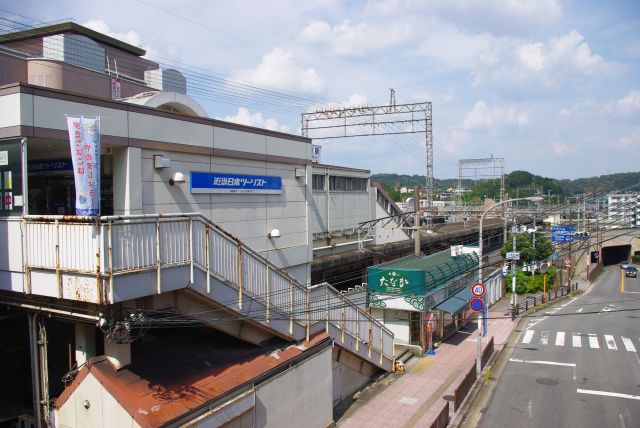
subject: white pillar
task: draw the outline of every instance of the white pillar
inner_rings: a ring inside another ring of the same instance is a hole
[[[141,148],[126,147],[113,149],[113,181],[114,215],[127,215],[142,214],[142,152]]]
[[[96,353],[95,348],[95,328],[92,324],[76,323],[75,326],[75,358],[78,366],[84,364],[88,358],[95,356]]]
[[[118,370],[122,368],[127,365],[131,364],[131,346],[129,343],[125,344],[119,344],[109,341],[105,339],[104,344],[105,355],[112,364]]]

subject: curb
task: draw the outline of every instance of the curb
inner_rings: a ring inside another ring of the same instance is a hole
[[[456,428],[465,426],[477,400],[483,391],[484,387],[487,386],[484,381],[484,375],[477,378],[461,405],[460,410],[456,416],[447,427]],[[518,335],[521,333],[522,325],[530,316],[520,318],[509,335],[506,341],[499,350],[495,351],[489,359],[483,370],[483,374],[488,369],[493,369],[503,355],[508,356],[504,353],[506,349],[513,350],[513,346],[509,347],[508,345],[513,343]],[[544,304],[530,310],[525,314],[532,315],[548,308],[548,304]],[[553,302],[560,302],[572,296],[568,294],[558,298]],[[584,293],[590,288],[591,284],[587,289],[581,291]],[[503,372],[500,369],[500,374]]]

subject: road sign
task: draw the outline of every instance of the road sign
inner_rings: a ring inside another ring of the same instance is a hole
[[[471,288],[472,294],[477,297],[480,297],[484,295],[486,291],[485,287],[482,283],[478,282],[478,283],[473,284]]]
[[[520,253],[518,252],[507,252],[506,255],[506,259],[509,260],[520,260]]]
[[[469,304],[470,309],[475,312],[479,312],[483,310],[484,304],[483,300],[480,298],[476,297],[471,300]]]
[[[575,230],[574,226],[552,226],[552,242],[554,243],[573,242]]]

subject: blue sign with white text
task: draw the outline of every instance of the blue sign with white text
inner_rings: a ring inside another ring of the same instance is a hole
[[[281,194],[282,190],[282,181],[281,177],[269,176],[261,176],[230,174],[215,173],[195,172],[191,171],[191,193],[248,193],[271,194]]]
[[[552,226],[552,243],[558,243],[573,242],[573,238],[575,230],[574,226]]]

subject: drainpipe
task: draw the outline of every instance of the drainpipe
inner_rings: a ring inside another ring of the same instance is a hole
[[[28,137],[23,137],[20,144],[21,150],[21,163],[22,185],[23,209],[23,215],[29,215],[28,196],[28,168],[27,147]]]
[[[29,341],[31,357],[32,390],[33,398],[33,410],[35,426],[39,428],[42,427],[41,409],[40,404],[41,399],[40,390],[40,367],[38,355],[38,343],[37,322],[38,312],[34,313],[28,312],[29,326]]]
[[[330,233],[330,194],[329,190],[330,182],[330,178],[328,169],[325,169],[325,178],[326,176],[325,184],[326,206],[326,231],[329,236]]]

